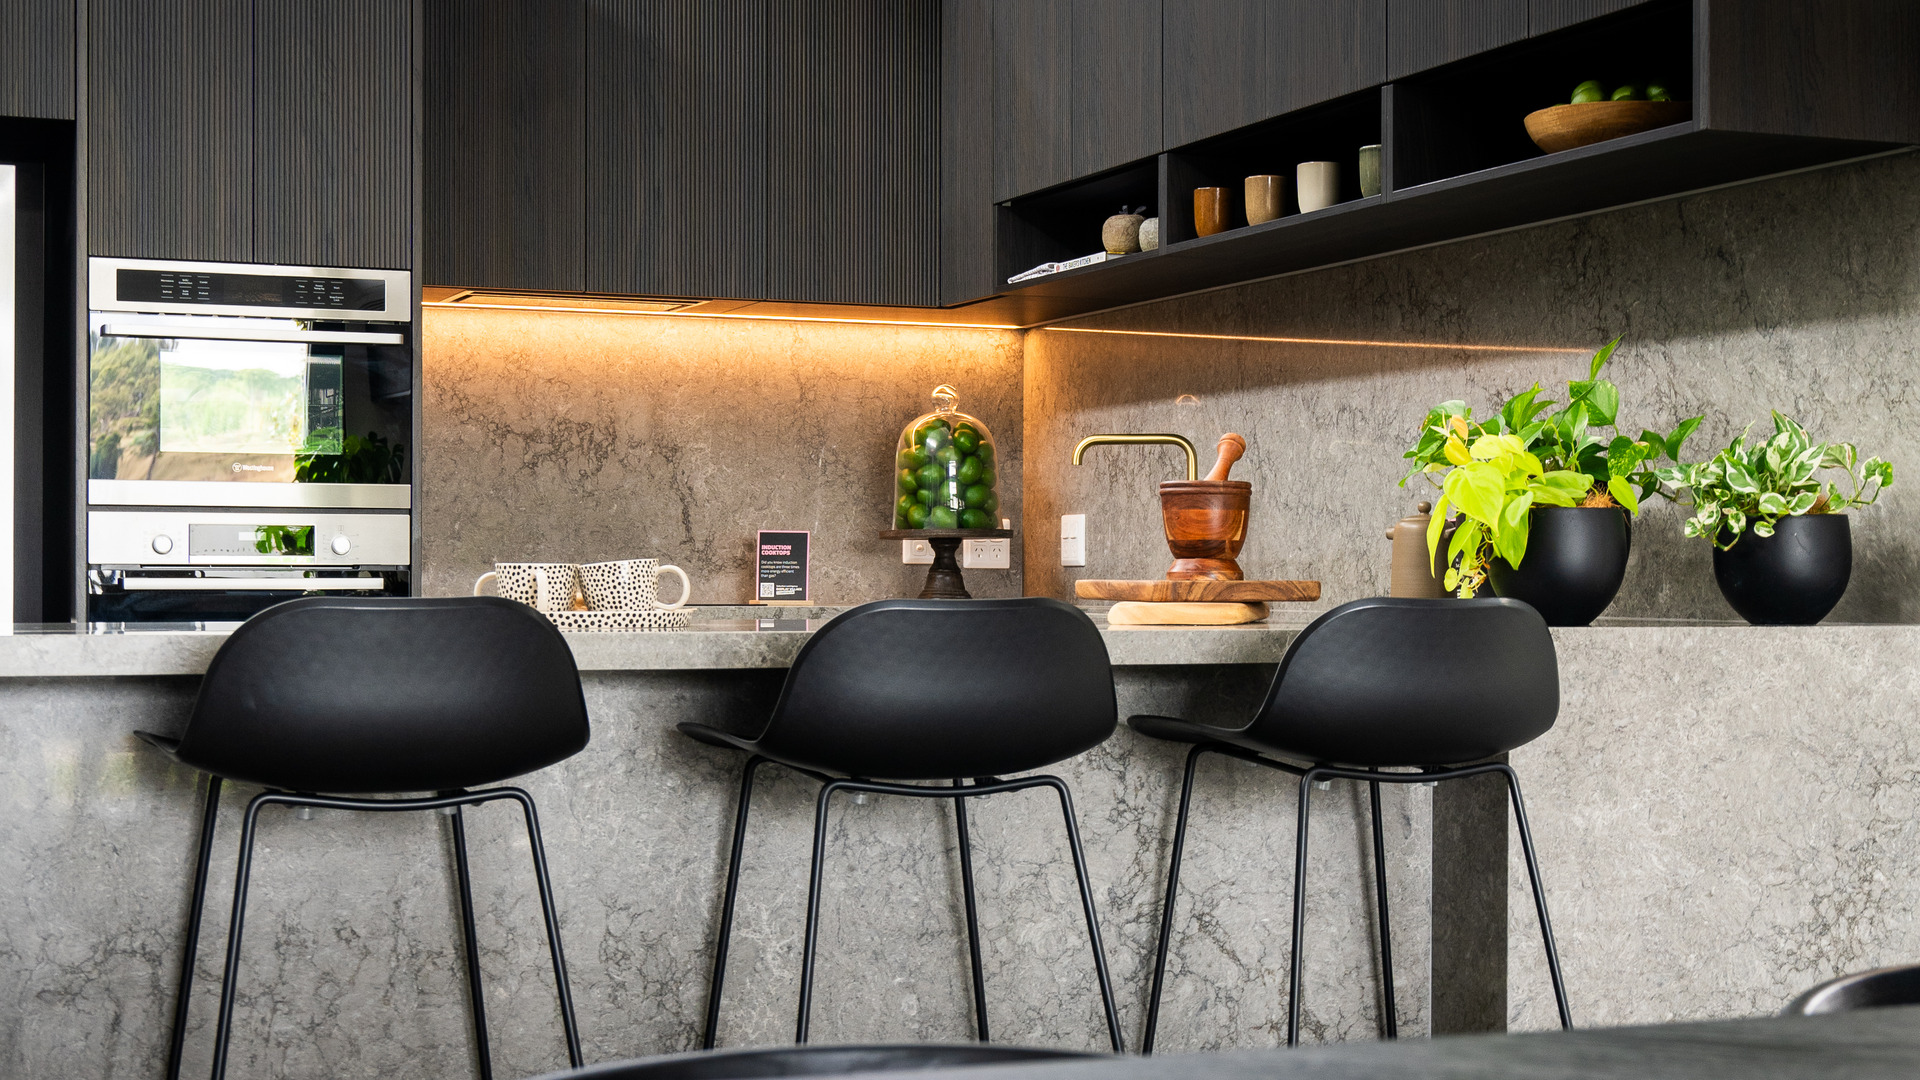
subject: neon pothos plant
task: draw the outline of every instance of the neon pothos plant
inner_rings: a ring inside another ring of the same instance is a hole
[[[1463,597],[1473,596],[1484,582],[1490,561],[1497,556],[1517,568],[1526,554],[1533,506],[1621,506],[1631,515],[1660,485],[1649,463],[1664,457],[1677,462],[1680,448],[1703,418],[1689,418],[1667,435],[1644,429],[1638,440],[1602,429],[1616,429],[1620,397],[1617,385],[1598,376],[1621,341],[1617,337],[1593,355],[1587,380],[1569,381],[1567,403],[1555,411],[1538,384],[1506,401],[1494,416],[1477,421],[1465,401],[1445,401],[1428,412],[1418,440],[1403,456],[1413,463],[1401,486],[1415,475],[1444,476],[1429,527],[1428,550],[1436,554],[1450,511],[1460,519],[1447,548],[1445,587]]]
[[[1872,505],[1893,480],[1892,464],[1876,457],[1859,464],[1856,447],[1847,443],[1815,443],[1800,424],[1776,411],[1772,413],[1774,435],[1748,446],[1746,432],[1708,461],[1659,469],[1656,476],[1676,489],[1667,496],[1696,510],[1683,526],[1686,537],[1709,539],[1717,548],[1730,549],[1748,530],[1760,537],[1772,536],[1782,517],[1842,512],[1851,507]],[[1814,479],[1822,469],[1843,469],[1852,491],[1843,490],[1841,484]]]

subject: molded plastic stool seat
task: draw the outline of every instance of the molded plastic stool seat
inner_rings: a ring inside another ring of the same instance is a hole
[[[911,1071],[1079,1059],[1100,1056],[1080,1052],[970,1044],[806,1046],[694,1052],[609,1063],[555,1073],[536,1080],[732,1080],[845,1075],[884,1071]]]
[[[1782,1011],[1785,1016],[1809,1016],[1871,1008],[1920,1004],[1920,964],[1881,968],[1839,977],[1817,985],[1799,996]]]

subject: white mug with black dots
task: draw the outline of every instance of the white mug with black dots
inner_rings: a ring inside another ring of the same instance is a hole
[[[495,563],[495,569],[482,574],[473,586],[473,595],[483,595],[483,587],[490,581],[495,582],[499,596],[526,604],[548,614],[572,609],[574,597],[579,587],[579,567],[569,563]]]
[[[689,576],[679,567],[650,558],[611,561],[581,565],[578,569],[589,610],[618,610],[627,611],[680,608],[690,599],[691,589]],[[680,596],[672,603],[661,603],[659,599],[659,578],[666,573],[677,575],[681,585]]]

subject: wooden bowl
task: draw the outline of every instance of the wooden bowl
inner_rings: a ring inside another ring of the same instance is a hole
[[[1690,103],[1682,101],[1606,101],[1557,105],[1528,114],[1524,121],[1529,136],[1544,152],[1553,153],[1638,133],[1684,121],[1690,116]]]
[[[1166,481],[1159,485],[1166,537],[1175,560],[1166,576],[1174,580],[1200,579],[1243,580],[1243,573],[1235,560],[1246,538],[1251,486],[1247,481]]]

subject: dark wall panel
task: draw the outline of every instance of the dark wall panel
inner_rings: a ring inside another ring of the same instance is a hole
[[[1162,148],[1162,0],[1072,0],[1070,56],[1071,83],[1070,164],[1073,176],[1083,176],[1158,153]]]
[[[390,0],[337,0],[325,5],[268,1],[257,4],[255,25],[256,71],[254,130],[254,256],[257,261],[288,264],[411,268],[412,119],[411,82],[411,5]]]
[[[1635,6],[1646,0],[1529,0],[1529,32],[1536,35],[1553,31],[1576,23]]]
[[[1070,0],[995,0],[993,39],[994,53],[995,200],[1003,200],[1067,180],[1072,175],[1070,130],[1072,5]]]
[[[1528,33],[1528,0],[1387,0],[1388,48],[1388,78],[1397,78],[1525,38]]]
[[[767,0],[590,0],[587,8],[586,93],[586,281],[591,291],[727,297],[762,297],[767,281]]]
[[[191,4],[154,3],[149,0],[92,0],[89,12],[89,242],[90,254],[245,261],[252,253],[252,0],[200,0]]]
[[[585,289],[586,188],[585,5],[582,0],[428,0],[425,37],[424,240],[420,260],[422,284],[572,290]]]
[[[0,116],[58,119],[74,119],[75,61],[75,0],[7,0],[0,4]]]
[[[992,0],[948,0],[941,4],[940,223],[940,302],[949,305],[994,293],[994,184],[992,33]]]
[[[769,26],[768,261],[767,295],[776,299],[922,305],[938,303],[939,8],[933,4],[905,4],[892,0],[779,0],[771,5]]]

